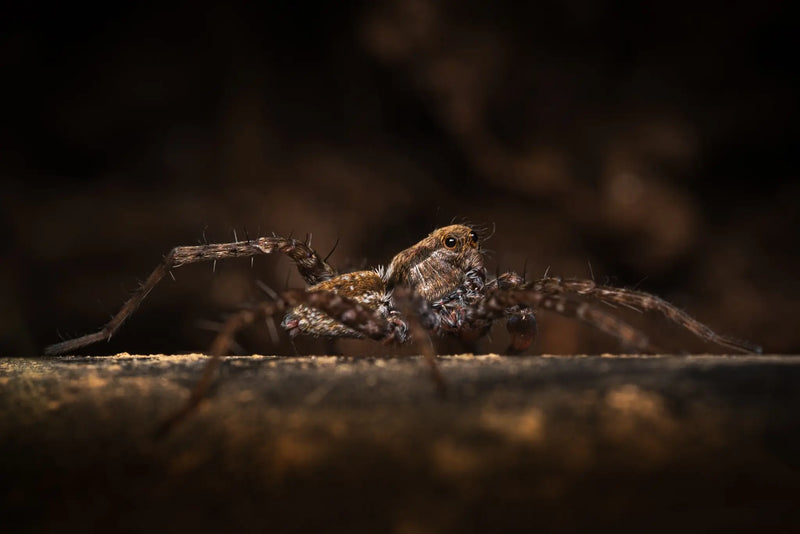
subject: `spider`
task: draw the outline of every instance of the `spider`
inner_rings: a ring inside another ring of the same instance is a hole
[[[535,310],[543,309],[585,322],[621,340],[625,345],[640,351],[651,351],[655,349],[646,336],[614,314],[612,308],[597,306],[602,303],[658,312],[705,340],[742,353],[760,352],[759,346],[720,335],[671,304],[652,294],[634,290],[598,285],[593,280],[550,277],[529,281],[515,272],[508,272],[488,281],[478,232],[467,225],[452,224],[435,230],[419,242],[395,255],[387,267],[340,274],[310,247],[310,242],[275,235],[231,243],[176,247],[169,252],[141,286],[103,328],[94,333],[48,346],[45,354],[62,354],[111,337],[163,277],[175,268],[192,263],[281,252],[292,259],[309,288],[290,290],[235,314],[226,321],[209,350],[212,355],[183,415],[202,399],[212,380],[221,356],[226,353],[237,332],[258,320],[282,314],[282,327],[293,337],[301,334],[329,338],[368,338],[390,344],[417,343],[440,390],[444,390],[445,384],[435,363],[435,353],[426,335],[453,335],[470,342],[485,336],[495,321],[505,319],[511,342],[505,353],[518,354],[527,350],[534,341],[537,330]]]

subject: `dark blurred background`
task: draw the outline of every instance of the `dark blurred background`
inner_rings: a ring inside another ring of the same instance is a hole
[[[497,229],[486,245],[492,251],[488,268],[586,277],[658,293],[722,332],[753,340],[770,352],[800,351],[797,305],[799,296],[797,141],[797,29],[788,2],[554,2],[385,0],[376,2],[165,3],[159,8],[110,4],[89,9],[74,4],[5,6],[0,26],[0,55],[5,91],[0,144],[0,355],[35,355],[48,343],[99,329],[172,246],[268,234],[313,234],[313,244],[324,256],[340,241],[329,261],[347,270],[379,264],[454,217]],[[224,315],[262,297],[256,279],[278,290],[303,283],[284,257],[258,257],[251,268],[249,260],[182,267],[160,285],[111,342],[84,350],[88,353],[188,351],[206,348]],[[576,323],[543,314],[535,352],[619,351],[618,343]],[[633,319],[671,349],[714,350],[661,321]],[[247,352],[293,354],[285,336],[274,345],[262,327],[239,336]],[[345,343],[343,351],[382,352],[380,345]],[[300,352],[319,353],[328,349],[319,341],[298,342]],[[502,350],[502,327],[481,350]]]

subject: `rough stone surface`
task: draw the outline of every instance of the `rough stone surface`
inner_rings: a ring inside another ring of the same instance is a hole
[[[159,441],[151,436],[156,426],[185,400],[205,361],[204,355],[138,356],[123,354],[111,357],[0,358],[0,529],[4,532],[151,532],[155,531],[232,532],[412,532],[593,531],[606,527],[628,532],[792,531],[800,528],[800,358],[788,356],[529,357],[447,356],[438,360],[450,391],[441,399],[419,358],[390,359],[235,357],[226,359],[217,387],[199,411]]]

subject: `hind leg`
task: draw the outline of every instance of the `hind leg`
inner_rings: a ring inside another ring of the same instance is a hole
[[[307,243],[295,239],[273,236],[231,243],[176,247],[171,250],[112,318],[97,332],[47,346],[44,353],[50,355],[67,353],[102,340],[109,340],[127,318],[131,316],[149,293],[172,269],[188,264],[221,260],[239,257],[249,257],[276,252],[284,253],[293,260],[304,279],[309,283],[314,284],[327,280],[336,275],[336,271],[328,264]]]

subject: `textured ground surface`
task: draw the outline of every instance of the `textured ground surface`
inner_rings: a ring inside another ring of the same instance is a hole
[[[200,411],[162,440],[153,440],[151,431],[185,399],[205,360],[203,356],[120,356],[109,357],[0,359],[0,522],[3,532],[142,531],[321,532],[584,531],[607,527],[629,532],[789,531],[800,528],[800,358],[788,356],[734,357],[442,357],[439,362],[451,388],[445,400],[438,397],[419,359],[384,359],[237,357],[226,360],[219,385]]]

